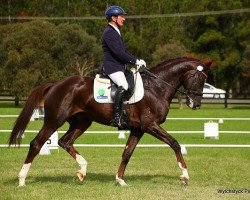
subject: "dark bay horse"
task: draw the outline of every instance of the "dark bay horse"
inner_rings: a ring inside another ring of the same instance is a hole
[[[31,142],[28,154],[19,175],[19,186],[24,186],[26,177],[31,164],[43,145],[56,130],[66,122],[70,123],[69,130],[59,139],[58,144],[70,154],[76,161],[80,165],[80,170],[76,173],[81,182],[86,175],[87,161],[77,152],[73,146],[74,141],[86,131],[93,121],[103,124],[109,125],[113,115],[113,104],[101,104],[96,102],[93,97],[93,87],[94,77],[73,76],[57,82],[49,84],[42,85],[34,89],[29,96],[23,109],[16,121],[9,140],[9,145],[16,144],[20,144],[24,131],[32,115],[33,111],[41,101],[45,100],[44,106],[45,110],[45,115],[43,127]],[[178,58],[163,62],[147,72],[141,72],[145,90],[144,98],[137,103],[129,105],[129,114],[130,122],[129,126],[130,134],[123,153],[121,162],[116,177],[116,181],[122,186],[126,185],[124,178],[125,169],[136,146],[145,132],[157,138],[170,146],[174,151],[176,155],[177,161],[182,173],[180,178],[183,183],[187,184],[189,179],[186,164],[181,153],[181,149],[179,143],[167,132],[160,127],[161,123],[165,122],[170,106],[172,99],[180,86],[184,87],[187,98],[186,104],[193,109],[200,108],[202,96],[203,86],[207,76],[208,71],[212,62],[201,62],[200,60],[188,58]]]

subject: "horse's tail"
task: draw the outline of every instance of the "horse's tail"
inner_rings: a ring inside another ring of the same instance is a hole
[[[53,84],[51,83],[47,83],[49,84],[46,84],[39,86],[32,91],[28,97],[28,98],[23,109],[20,114],[16,120],[12,131],[9,140],[9,146],[13,144],[17,144],[20,145],[24,131],[28,124],[33,113],[33,110],[40,105],[40,104],[44,99],[45,94],[47,93]]]

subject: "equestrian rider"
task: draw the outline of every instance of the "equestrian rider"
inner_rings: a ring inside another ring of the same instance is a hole
[[[144,60],[138,58],[127,51],[124,44],[120,31],[121,28],[124,24],[125,18],[124,16],[126,13],[121,7],[117,6],[111,6],[106,9],[105,14],[108,24],[105,29],[102,36],[102,45],[103,49],[104,57],[102,68],[104,74],[109,76],[112,81],[118,86],[118,88],[115,94],[114,103],[114,114],[113,118],[111,122],[111,125],[120,127],[124,124],[126,124],[122,118],[122,107],[124,95],[128,89],[128,84],[124,74],[126,68],[125,64],[137,64],[137,71],[140,67],[145,66],[146,68],[146,64]]]

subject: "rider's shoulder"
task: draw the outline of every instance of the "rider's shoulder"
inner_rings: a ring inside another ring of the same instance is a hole
[[[104,31],[103,34],[103,38],[111,38],[109,37],[113,38],[117,37],[116,31],[110,26],[107,26]]]

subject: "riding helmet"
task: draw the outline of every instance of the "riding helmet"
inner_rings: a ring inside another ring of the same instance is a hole
[[[113,16],[123,15],[127,14],[124,10],[124,9],[118,6],[111,6],[107,8],[105,12],[106,19],[109,19]]]

